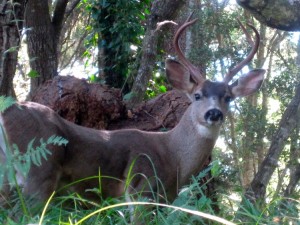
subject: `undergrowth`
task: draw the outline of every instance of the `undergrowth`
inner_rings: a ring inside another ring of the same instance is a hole
[[[89,224],[87,225],[114,224],[130,224],[132,215],[131,208],[134,207],[135,213],[138,209],[142,218],[143,224],[155,225],[160,224],[171,225],[192,224],[273,224],[285,224],[289,225],[300,224],[297,206],[299,207],[300,202],[292,199],[279,199],[268,204],[260,210],[248,201],[248,205],[240,206],[239,202],[235,201],[224,195],[219,195],[218,202],[214,202],[205,195],[206,183],[199,185],[199,179],[208,174],[202,172],[197,177],[193,177],[192,183],[181,190],[178,196],[173,203],[165,204],[161,204],[149,201],[141,197],[137,197],[135,202],[126,202],[125,195],[118,198],[99,199],[99,201],[93,201],[85,199],[77,194],[73,193],[64,196],[60,196],[54,193],[46,204],[37,211],[32,212],[30,207],[36,203],[29,200],[26,203],[28,214],[24,214],[21,205],[19,195],[15,195],[6,206],[0,205],[0,224],[18,225],[27,224],[47,224],[70,225]],[[216,204],[220,208],[216,211]]]

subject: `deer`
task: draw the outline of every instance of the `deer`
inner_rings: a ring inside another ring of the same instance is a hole
[[[19,102],[5,110],[0,117],[0,159],[4,162],[6,153],[9,149],[3,140],[7,140],[9,146],[16,144],[19,148],[21,153],[25,153],[27,144],[33,139],[46,138],[55,134],[68,140],[67,144],[62,146],[50,145],[47,149],[52,153],[40,166],[32,165],[27,177],[21,177],[21,172],[17,171],[18,182],[26,196],[35,195],[38,200],[46,201],[52,193],[60,188],[63,184],[76,182],[69,187],[69,191],[76,192],[87,198],[94,198],[94,193],[85,190],[99,187],[103,198],[120,196],[126,192],[132,194],[141,192],[143,197],[152,198],[152,193],[157,192],[165,197],[169,202],[175,199],[180,188],[189,183],[192,176],[200,172],[208,158],[211,154],[229,109],[230,102],[239,97],[244,97],[255,93],[261,86],[264,79],[265,69],[254,69],[241,76],[229,85],[229,83],[237,73],[253,59],[258,49],[260,41],[259,33],[252,25],[248,25],[255,34],[255,40],[252,44],[252,49],[246,58],[227,73],[222,81],[213,81],[205,79],[199,68],[193,65],[184,55],[179,44],[179,40],[185,29],[195,23],[197,19],[190,20],[190,16],[178,29],[173,40],[174,48],[178,56],[178,61],[170,58],[165,61],[167,79],[173,87],[187,95],[191,103],[176,126],[171,130],[164,132],[150,132],[133,129],[125,129],[109,131],[105,130],[99,130],[79,126],[62,118],[50,108],[33,102]],[[126,185],[126,180],[130,177],[130,185]],[[94,179],[84,179],[93,176],[99,177]],[[38,145],[37,140],[33,145]]]

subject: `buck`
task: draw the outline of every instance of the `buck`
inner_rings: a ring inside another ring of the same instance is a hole
[[[75,191],[87,197],[93,197],[93,193],[85,190],[99,187],[103,198],[121,196],[126,190],[130,193],[142,192],[143,196],[152,198],[152,192],[158,192],[171,201],[176,197],[179,188],[188,183],[190,178],[201,170],[206,160],[211,154],[219,133],[220,127],[224,121],[231,101],[238,97],[244,97],[257,91],[262,84],[265,70],[257,69],[250,71],[231,84],[229,83],[240,70],[252,60],[258,49],[260,40],[258,32],[253,26],[249,25],[255,34],[255,40],[250,53],[244,60],[226,74],[222,82],[216,82],[205,79],[198,68],[186,59],[179,46],[179,39],[184,30],[197,21],[188,19],[176,32],[173,43],[180,62],[170,59],[166,59],[166,75],[173,87],[187,94],[191,103],[176,127],[166,132],[146,132],[134,129],[128,129],[111,131],[91,129],[79,126],[65,120],[49,108],[39,104],[31,102],[17,103],[2,113],[0,120],[2,127],[0,137],[1,156],[3,161],[8,150],[3,140],[7,139],[10,146],[14,143],[18,146],[21,152],[25,152],[27,144],[33,139],[48,138],[54,134],[65,138],[69,143],[65,146],[47,146],[52,154],[39,166],[32,165],[27,178],[18,179],[26,195],[35,195],[39,199],[44,201],[63,184],[74,182],[89,177],[102,176],[99,183],[99,178],[83,180],[71,186],[71,191]],[[126,185],[129,179],[130,185]]]

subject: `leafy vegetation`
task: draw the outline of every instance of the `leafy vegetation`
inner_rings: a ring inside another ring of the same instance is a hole
[[[0,112],[4,112],[4,111],[15,103],[15,100],[11,97],[0,96]]]
[[[173,203],[165,204],[150,202],[143,198],[135,196],[136,201],[130,202],[125,201],[125,195],[118,198],[111,198],[103,199],[99,202],[85,199],[74,193],[58,197],[54,192],[46,204],[36,212],[31,212],[31,205],[36,204],[34,201],[27,201],[25,205],[27,213],[19,213],[25,210],[21,208],[20,200],[20,196],[16,196],[7,206],[0,205],[0,224],[16,224],[20,225],[29,223],[42,224],[75,225],[84,224],[130,224],[132,216],[132,208],[142,216],[141,220],[146,224],[225,224],[242,224],[246,220],[251,224],[299,224],[300,220],[297,217],[298,211],[294,206],[300,202],[295,200],[281,198],[266,204],[264,208],[260,210],[249,202],[236,210],[239,205],[238,201],[229,196],[222,194],[218,194],[220,203],[222,203],[222,207],[216,212],[214,203],[206,196],[205,191],[207,188],[208,181],[199,185],[199,181],[207,177],[208,173],[214,170],[220,175],[219,162],[213,162],[212,166],[200,173],[197,177],[193,177],[191,184],[183,188]],[[101,196],[100,189],[91,190]],[[149,207],[153,209],[150,212]]]
[[[98,64],[99,74],[98,79],[104,78],[103,82],[111,86],[122,88],[126,79],[130,74],[140,50],[144,31],[143,22],[146,16],[149,12],[150,0],[142,1],[112,0],[88,0],[84,1],[86,5],[87,10],[89,10],[93,19],[93,27],[89,36],[86,42],[87,46],[92,47],[97,46],[99,53],[99,57],[103,57],[103,63]]]
[[[0,189],[3,184],[3,178],[6,177],[9,184],[12,186],[15,184],[17,171],[23,177],[27,177],[32,163],[36,166],[41,166],[42,162],[42,159],[47,160],[48,156],[52,154],[47,148],[47,146],[52,145],[58,145],[56,146],[67,145],[68,141],[61,137],[55,136],[53,135],[46,140],[40,139],[40,143],[36,148],[35,139],[31,140],[27,147],[26,153],[21,153],[17,145],[13,144],[10,149],[9,145],[6,139],[5,142],[7,151],[5,151],[5,155],[6,161],[0,165],[2,176],[0,176]]]

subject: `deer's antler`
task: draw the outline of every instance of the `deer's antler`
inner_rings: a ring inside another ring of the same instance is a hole
[[[180,26],[175,35],[173,42],[175,49],[176,52],[180,61],[187,67],[190,72],[193,79],[198,83],[203,83],[204,79],[199,69],[195,66],[187,59],[186,58],[181,49],[179,45],[179,39],[184,30],[189,26],[195,23],[198,19],[194,19],[190,21],[191,16],[192,18],[193,12],[187,19],[184,24]]]
[[[250,35],[240,21],[238,19],[238,22],[242,29],[248,41],[252,47],[252,48],[249,54],[244,60],[237,64],[234,68],[229,70],[229,71],[225,76],[223,81],[228,84],[237,73],[246,65],[251,61],[258,50],[259,45],[260,41],[260,37],[259,33],[256,28],[252,25],[250,24],[246,24],[254,31],[255,35],[255,42],[253,42]]]

